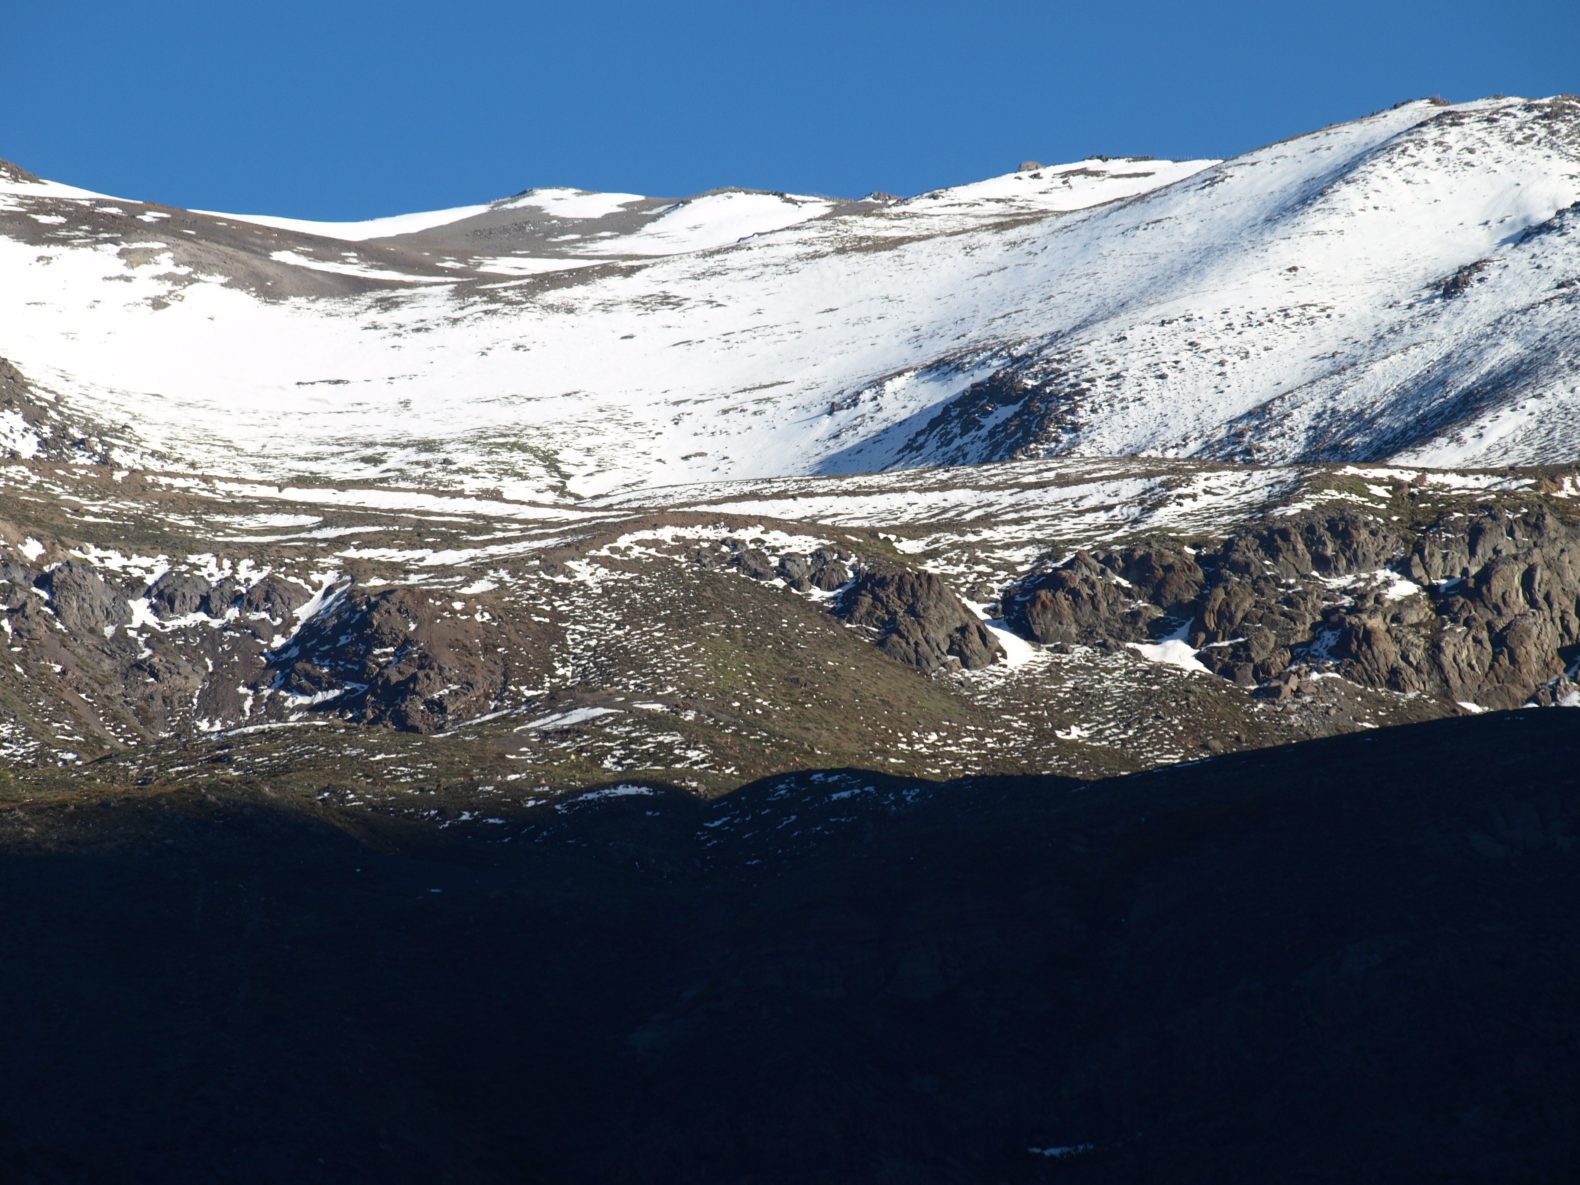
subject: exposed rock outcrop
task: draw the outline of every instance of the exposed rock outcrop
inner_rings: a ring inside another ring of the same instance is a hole
[[[859,574],[841,597],[834,611],[843,621],[871,632],[876,645],[891,657],[927,673],[955,664],[972,671],[989,665],[1003,655],[1002,648],[992,634],[937,575],[929,572],[903,569],[883,570],[869,569]]]
[[[980,669],[1003,657],[1003,649],[981,621],[938,575],[883,562],[878,563],[840,555],[827,547],[773,557],[750,540],[728,538],[718,547],[693,551],[693,561],[710,566],[721,564],[761,582],[780,581],[797,593],[839,593],[830,606],[837,617],[864,632],[889,656],[928,675],[946,668]]]
[[[837,590],[851,579],[850,567],[831,550],[820,548],[807,555],[789,554],[780,558],[776,568],[777,573],[795,592],[806,592],[814,589],[826,592]]]
[[[1496,708],[1563,699],[1580,657],[1580,526],[1541,505],[1481,507],[1474,515],[1451,511],[1419,530],[1357,508],[1319,509],[1262,521],[1210,548],[1194,551],[1167,539],[1069,559],[1028,575],[1004,597],[1006,622],[1016,631],[1039,642],[1138,641],[1163,626],[1187,628],[1188,639],[1210,670],[1246,687],[1269,683],[1276,694],[1292,666],[1327,667],[1362,685]]]
[[[387,725],[406,731],[430,733],[495,707],[511,682],[511,654],[531,640],[521,637],[504,638],[498,622],[458,617],[443,598],[422,588],[399,588],[370,594],[347,584],[334,591],[287,645],[270,657],[267,688],[313,705],[322,704],[361,722]]]
[[[125,590],[113,587],[93,566],[77,560],[70,560],[45,573],[40,580],[40,586],[47,594],[50,606],[64,628],[73,633],[104,635],[106,631],[132,622],[132,615]]]
[[[781,578],[793,591],[804,593],[812,591],[832,592],[851,580],[851,569],[847,560],[828,548],[820,547],[806,553],[788,552],[775,557],[748,539],[726,538],[717,549],[703,547],[693,552],[693,560],[708,566],[722,564],[756,580],[766,582]]]
[[[1124,641],[1146,638],[1146,624],[1162,613],[1157,607],[1140,600],[1109,569],[1082,550],[1060,565],[1031,576],[1005,602],[1005,619],[1010,628],[1040,643],[1075,643],[1100,639]]]
[[[5,358],[0,358],[0,425],[0,459],[63,460],[105,462],[109,460],[97,427],[87,424],[78,416],[68,414],[52,395],[40,392],[21,371]]]
[[[281,624],[309,602],[310,594],[303,586],[272,574],[264,577],[246,589],[241,596],[241,609],[244,614],[262,614],[277,624]]]
[[[209,581],[201,575],[173,570],[159,577],[148,589],[147,597],[155,614],[162,618],[177,618],[208,611],[208,599],[212,589]]]

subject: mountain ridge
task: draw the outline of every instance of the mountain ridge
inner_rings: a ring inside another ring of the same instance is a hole
[[[0,354],[80,408],[115,405],[133,431],[123,463],[168,458],[220,473],[263,455],[283,475],[512,487],[550,497],[675,481],[1001,460],[1019,456],[1151,454],[1289,461],[1407,461],[1445,466],[1545,463],[1580,448],[1572,319],[1576,245],[1561,211],[1580,199],[1579,105],[1560,97],[1438,106],[1421,101],[1221,162],[1081,162],[879,205],[733,193],[673,204],[612,194],[592,219],[492,206],[462,255],[439,226],[391,241],[337,242],[220,218],[120,211],[109,199],[7,197],[62,206],[10,212],[5,225],[34,245],[2,261],[23,276]],[[502,433],[533,436],[532,452],[503,455],[490,442]],[[85,294],[119,289],[131,299],[84,307]],[[218,382],[242,398],[224,409],[207,394]],[[366,439],[385,444],[380,462],[358,461]],[[1496,360],[1513,347],[1532,364],[1512,369]],[[298,395],[333,384],[334,401]]]

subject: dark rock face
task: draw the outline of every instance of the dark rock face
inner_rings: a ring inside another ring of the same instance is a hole
[[[1146,623],[1162,613],[1156,606],[1139,602],[1135,595],[1116,580],[1113,572],[1082,551],[1063,564],[1029,579],[1005,601],[1005,619],[1010,628],[1040,643],[1074,643],[1101,639],[1127,641],[1145,638]]]
[[[851,579],[851,573],[847,564],[828,549],[820,548],[807,555],[786,555],[779,560],[777,573],[794,591],[805,592],[815,589],[827,592],[837,590]]]
[[[309,592],[300,585],[271,574],[264,577],[246,590],[241,599],[241,609],[246,614],[261,613],[278,624],[284,622],[311,599]]]
[[[1541,685],[1564,677],[1572,666],[1580,636],[1580,527],[1541,509],[1523,516],[1487,511],[1461,532],[1445,524],[1423,537],[1410,556],[1407,570],[1439,585],[1437,606],[1444,624],[1432,647],[1433,666],[1447,695],[1497,708],[1514,707],[1528,699]]]
[[[212,617],[222,617],[232,608],[238,605],[243,595],[243,588],[236,580],[226,577],[215,583],[203,597],[202,611]]]
[[[1453,513],[1416,532],[1359,509],[1315,510],[1260,523],[1206,551],[1192,552],[1173,541],[1145,543],[1073,559],[1028,576],[1004,597],[1009,627],[1038,642],[1141,641],[1161,618],[1189,622],[1189,640],[1210,670],[1245,687],[1268,683],[1274,695],[1299,682],[1282,678],[1292,667],[1327,666],[1362,685],[1502,708],[1562,699],[1580,654],[1580,526],[1541,507],[1485,507],[1472,517]]]
[[[423,589],[402,588],[370,594],[345,586],[333,594],[284,649],[271,657],[265,686],[350,715],[352,719],[426,734],[493,708],[510,684],[510,659],[502,652],[498,628],[471,619],[446,616],[447,601]],[[511,652],[524,644],[521,639],[512,639]]]
[[[402,587],[373,595],[344,586],[304,623],[299,619],[314,590],[284,577],[270,574],[245,587],[233,577],[213,583],[199,573],[172,568],[148,586],[123,587],[114,574],[75,558],[41,572],[11,560],[0,560],[0,616],[7,640],[29,659],[28,673],[48,670],[47,687],[25,684],[24,700],[44,696],[89,746],[121,749],[130,740],[284,719],[313,707],[365,723],[428,733],[491,709],[510,682],[510,664],[544,650],[531,618],[501,625],[479,607],[462,616],[447,597]]]
[[[1308,511],[1285,517],[1228,540],[1215,558],[1222,569],[1238,576],[1270,575],[1286,581],[1299,580],[1313,574],[1326,577],[1341,577],[1360,572],[1376,570],[1400,551],[1403,536],[1390,524],[1359,511],[1343,509]]]
[[[112,586],[90,565],[71,559],[43,575],[40,584],[48,595],[51,607],[64,627],[74,633],[103,633],[108,628],[130,624],[132,616],[125,591]]]
[[[212,588],[208,580],[196,574],[172,571],[164,574],[149,587],[147,596],[157,617],[163,618],[184,617],[206,610],[207,600]]]
[[[0,561],[0,609],[9,612],[19,609],[26,601],[39,578],[38,574],[22,565],[9,561]]]
[[[875,642],[887,655],[929,674],[949,664],[951,659],[967,670],[985,668],[1004,654],[991,632],[960,601],[940,577],[928,572],[899,569],[890,571],[869,570],[859,574],[840,599],[835,611],[844,622],[873,632]]]
[[[1114,570],[1146,600],[1171,615],[1180,614],[1196,601],[1207,579],[1196,560],[1193,552],[1182,545],[1161,542],[1153,547],[1124,547],[1113,554]]]

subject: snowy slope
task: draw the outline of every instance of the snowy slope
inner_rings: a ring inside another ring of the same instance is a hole
[[[683,202],[543,189],[479,207],[339,227],[173,211],[7,176],[0,190],[0,354],[69,405],[98,417],[124,460],[207,472],[497,487],[515,496],[584,496],[659,484],[1078,454],[1139,454],[1288,461],[1389,458],[1456,466],[1571,460],[1580,448],[1580,164],[1580,102],[1492,100],[1452,107],[1417,102],[1218,163],[1099,160],[1020,173],[905,200],[855,203],[728,190]]]
[[[409,234],[444,226],[488,212],[494,207],[488,203],[442,210],[411,213],[350,222],[327,222],[257,214],[234,215],[208,211],[197,211],[219,218],[227,218],[321,237],[357,242]]]

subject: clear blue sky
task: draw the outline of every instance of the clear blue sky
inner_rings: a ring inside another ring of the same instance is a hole
[[[1096,155],[1223,156],[1414,97],[1580,92],[1580,0],[1340,0],[1317,4],[1180,1],[1129,4],[915,0],[772,3],[453,0],[447,4],[389,0],[84,2],[70,6],[11,2],[0,7],[0,155],[60,181],[181,206],[345,219],[467,203],[551,183],[671,196],[727,184],[855,196],[877,188],[907,194],[1010,170],[1025,157],[1052,162]]]

